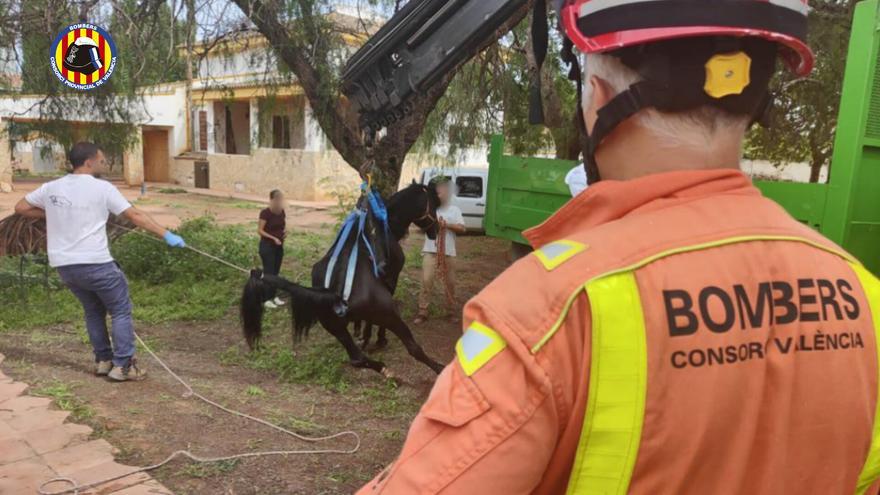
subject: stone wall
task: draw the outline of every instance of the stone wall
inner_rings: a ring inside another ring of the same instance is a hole
[[[137,140],[135,144],[123,154],[123,177],[126,184],[130,186],[140,186],[144,180],[144,172],[142,140],[142,133],[138,129],[137,136]]]
[[[334,191],[354,190],[359,182],[358,174],[347,165],[337,153],[263,148],[257,148],[253,155],[209,154],[206,159],[209,163],[209,183],[212,190],[233,192],[267,196],[272,189],[282,189],[289,199],[307,201],[332,200]],[[171,178],[174,182],[187,187],[194,187],[194,161],[179,158],[173,160],[171,166]]]

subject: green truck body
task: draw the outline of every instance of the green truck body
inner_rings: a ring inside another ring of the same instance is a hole
[[[781,204],[793,217],[815,228],[859,258],[873,273],[880,274],[880,0],[866,0],[857,5],[852,27],[829,182],[824,184],[762,181],[756,181],[756,185],[769,197]],[[576,164],[570,161],[504,155],[503,137],[495,136],[491,144],[485,231],[489,235],[524,244],[522,231],[542,222],[571,198],[564,181],[565,174]]]

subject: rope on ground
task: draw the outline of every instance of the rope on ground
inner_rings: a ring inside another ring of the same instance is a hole
[[[202,457],[185,450],[179,450],[174,452],[161,462],[148,466],[134,469],[129,472],[116,476],[103,479],[87,484],[81,485],[75,480],[69,477],[56,477],[41,484],[38,490],[40,495],[62,495],[69,494],[78,495],[83,491],[140,473],[151,471],[162,467],[178,457],[184,457],[199,463],[210,463],[256,457],[316,454],[353,454],[359,450],[361,442],[359,435],[353,431],[346,431],[322,437],[308,437],[289,430],[264,420],[226,407],[198,393],[155,354],[151,348],[141,339],[139,335],[135,334],[136,339],[153,358],[179,383],[187,390],[183,397],[194,397],[208,404],[225,412],[263,425],[302,441],[312,443],[319,443],[347,436],[354,437],[355,445],[349,449],[326,449],[265,451],[239,454],[217,457]],[[55,483],[67,483],[71,487],[58,491],[47,491],[44,487]]]
[[[349,449],[284,450],[255,452],[216,457],[202,457],[185,450],[179,450],[174,452],[161,462],[148,466],[134,469],[129,472],[82,485],[70,477],[56,477],[41,484],[38,490],[40,495],[62,495],[69,494],[78,495],[83,491],[140,473],[151,471],[159,468],[179,457],[184,457],[198,463],[210,463],[256,457],[317,454],[353,454],[359,450],[361,442],[359,435],[353,431],[345,431],[322,437],[308,437],[286,429],[262,419],[228,408],[198,393],[183,379],[177,374],[135,333],[136,339],[161,367],[186,389],[185,398],[194,397],[229,414],[258,423],[301,441],[312,443],[318,443],[348,436],[354,437],[355,445]],[[249,270],[188,245],[185,247],[196,253],[249,275]],[[149,235],[132,228],[113,223],[113,227],[161,242],[158,238]],[[44,487],[56,483],[67,483],[71,487],[58,491],[47,491]]]
[[[454,308],[456,303],[454,293],[448,277],[448,261],[446,255],[446,235],[447,227],[441,223],[438,228],[436,244],[437,250],[437,273],[444,287],[445,296],[449,307]]]

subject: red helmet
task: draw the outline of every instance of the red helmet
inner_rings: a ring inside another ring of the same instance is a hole
[[[798,76],[808,75],[814,65],[814,55],[806,43],[808,0],[565,0],[562,22],[567,35],[580,50],[586,53],[601,53],[631,46],[678,38],[723,36],[763,38],[783,46],[782,55],[790,69]]]

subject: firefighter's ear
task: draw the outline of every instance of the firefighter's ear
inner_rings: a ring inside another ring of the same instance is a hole
[[[584,121],[588,131],[591,133],[597,119],[597,113],[602,108],[615,96],[611,87],[608,82],[599,77],[592,75],[587,82],[587,85],[583,100]]]

